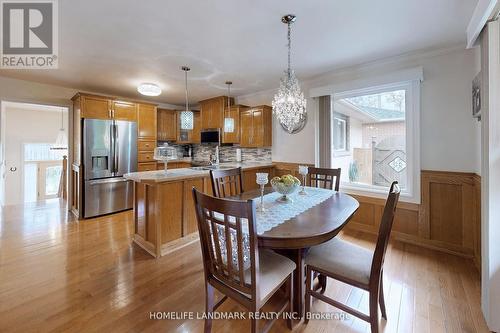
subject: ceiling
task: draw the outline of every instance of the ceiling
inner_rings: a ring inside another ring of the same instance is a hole
[[[144,1],[131,0],[81,1],[59,1],[59,70],[0,70],[0,75],[52,84],[89,91],[174,104],[182,104],[184,100],[184,74],[180,68],[183,64],[190,66],[189,79],[190,103],[226,93],[225,80],[233,80],[232,95],[242,95],[277,87],[286,64],[286,26],[279,21],[282,15],[292,12],[298,16],[292,32],[292,64],[300,80],[306,80],[331,70],[422,49],[445,47],[466,42],[465,31],[477,0],[394,0],[372,1],[361,0],[339,1],[311,0],[307,1],[229,0],[150,0]],[[145,98],[137,93],[136,88],[140,82],[158,83],[164,92],[159,97]]]

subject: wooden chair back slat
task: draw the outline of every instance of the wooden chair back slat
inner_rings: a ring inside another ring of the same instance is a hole
[[[397,182],[395,180],[391,185],[388,197],[386,202],[381,220],[377,241],[373,257],[370,278],[378,281],[382,270],[385,256],[393,224],[396,209],[400,195],[400,189]]]
[[[257,295],[257,282],[256,272],[258,268],[258,259],[257,236],[255,226],[255,203],[251,200],[245,201],[231,200],[212,197],[202,193],[193,188],[193,195],[196,211],[206,279],[209,280],[213,278],[238,292],[249,295],[253,300]],[[248,237],[248,244],[249,264],[247,268],[250,272],[250,278],[245,281],[245,263],[244,259],[245,249],[244,237]],[[244,230],[244,223],[248,223],[248,232]],[[233,254],[236,258],[233,263]],[[225,251],[225,259],[222,252]]]
[[[334,169],[323,168],[309,167],[308,170],[308,177],[309,181],[308,184],[309,186],[339,191],[341,170],[340,168]]]
[[[210,175],[212,186],[214,196],[218,198],[223,198],[231,196],[235,196],[243,192],[241,168],[233,168],[235,169],[215,170],[210,170]]]

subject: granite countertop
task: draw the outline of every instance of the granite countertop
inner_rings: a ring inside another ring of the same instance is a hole
[[[191,163],[193,162],[192,157],[181,157],[183,158],[178,158],[171,160],[168,161],[174,163],[179,162]]]
[[[125,174],[124,178],[142,183],[159,183],[178,180],[205,177],[209,176],[209,170],[204,170],[200,168],[178,168],[176,169],[169,169],[166,174],[164,170],[136,172]],[[234,162],[228,162],[226,163],[220,163],[219,166],[221,169],[228,168],[235,168],[240,167],[244,170],[267,167],[273,167],[273,162],[244,162],[240,163]]]

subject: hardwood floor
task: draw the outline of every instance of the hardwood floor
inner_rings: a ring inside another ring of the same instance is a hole
[[[203,320],[150,320],[150,312],[204,312],[204,291],[201,255],[198,242],[158,259],[154,259],[132,243],[133,225],[133,213],[129,212],[83,221],[75,221],[56,200],[44,203],[3,209],[0,226],[0,332],[200,332],[203,328]],[[480,308],[480,277],[472,262],[462,258],[398,242],[391,241],[387,254],[384,276],[388,321],[380,320],[381,332],[488,332]],[[369,325],[349,315],[345,320],[311,320],[308,325],[299,324],[294,327],[294,332],[369,332]],[[363,310],[368,311],[368,294],[330,279],[327,290],[328,295]],[[244,332],[250,329],[248,320],[215,320],[212,332]],[[374,246],[373,236],[360,233],[343,233],[341,237],[367,247]],[[320,301],[313,301],[312,311],[332,313],[340,311]],[[244,311],[241,307],[230,301],[222,305],[219,311]],[[288,332],[285,321],[278,320],[271,332]]]

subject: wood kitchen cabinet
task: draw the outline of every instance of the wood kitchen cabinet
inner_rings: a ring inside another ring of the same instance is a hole
[[[149,104],[138,104],[137,110],[138,132],[138,137],[144,139],[154,139],[156,142],[157,134],[156,136],[157,130],[157,110],[155,105]]]
[[[191,167],[191,163],[189,162],[180,161],[176,162],[168,162],[167,168],[170,169],[189,168]],[[162,162],[158,162],[157,165],[157,170],[164,170],[164,163]]]
[[[157,163],[155,162],[152,162],[148,163],[138,163],[138,167],[137,171],[139,172],[148,171],[153,171],[157,170]]]
[[[226,107],[224,111],[224,119],[228,118],[232,118],[234,121],[234,127],[232,128],[232,132],[226,131],[229,129],[224,125],[222,131],[222,143],[234,143],[232,144],[240,143],[240,116],[241,112],[246,111],[249,107],[242,105],[233,105],[228,108]]]
[[[100,119],[109,120],[107,119],[112,119],[111,106],[111,102],[109,98],[98,96],[80,94],[78,99],[76,94],[73,98],[75,104],[77,100],[81,108],[81,112],[80,114],[81,118]]]
[[[184,144],[201,143],[201,115],[199,111],[193,111],[194,115],[194,122],[192,130],[185,130],[181,129],[180,118],[180,112],[183,112],[178,110],[177,121],[177,138],[176,142],[180,144]]]
[[[224,111],[227,107],[229,97],[225,96],[219,96],[199,102],[201,109],[201,129],[210,129],[223,128],[224,122]],[[230,106],[234,104],[234,99],[230,98],[229,102]]]
[[[115,120],[136,121],[137,121],[137,104],[135,103],[123,101],[111,101],[111,104],[112,116]]]
[[[138,132],[137,148],[138,152],[138,164],[137,171],[149,171],[156,170],[156,163],[153,158],[155,148],[157,144],[157,110],[155,105],[149,104],[137,104],[137,120],[138,124],[137,128]]]
[[[272,146],[272,107],[265,105],[257,106],[240,112],[240,147],[268,147]]]
[[[158,119],[157,122],[157,139],[160,141],[177,141],[177,111],[173,110],[163,109],[158,109],[157,114]]]
[[[74,104],[78,100],[80,104],[81,111],[80,118],[99,119],[107,120],[111,119],[131,121],[137,121],[137,103],[127,101],[117,100],[111,97],[102,96],[79,93],[73,97]]]

